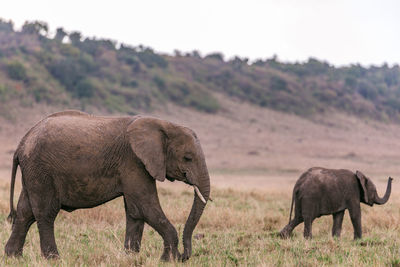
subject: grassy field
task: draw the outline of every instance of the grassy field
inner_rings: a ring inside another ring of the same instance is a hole
[[[194,233],[192,258],[182,265],[195,266],[327,266],[331,265],[352,266],[400,266],[400,171],[399,167],[400,149],[400,126],[335,114],[322,118],[310,120],[255,107],[246,104],[219,99],[225,109],[217,115],[204,114],[176,107],[156,112],[152,115],[185,125],[195,130],[201,141],[211,173],[212,197],[214,201],[208,204]],[[40,254],[39,237],[36,224],[31,227],[24,249],[24,257],[19,259],[3,257],[0,262],[1,266],[166,266],[175,265],[159,262],[163,247],[161,237],[150,227],[145,227],[141,252],[137,254],[126,254],[123,248],[125,228],[125,218],[122,199],[120,198],[96,208],[76,211],[72,213],[60,212],[55,224],[56,240],[61,257],[58,261],[45,261]],[[371,207],[363,206],[363,240],[352,241],[353,231],[347,211],[345,217],[341,240],[331,238],[332,217],[328,216],[317,219],[313,225],[313,240],[304,240],[302,235],[303,225],[296,227],[293,238],[283,241],[276,235],[288,222],[292,190],[295,182],[301,173],[313,166],[360,170],[376,183],[380,196],[384,193],[388,175],[394,177],[392,195],[387,205]],[[24,118],[12,124],[0,118],[0,248],[2,251],[12,228],[6,221],[9,210],[9,184],[12,154],[23,134],[42,117],[55,111],[44,106],[42,111],[27,112]],[[180,183],[159,183],[159,196],[164,210],[182,237],[183,227],[191,207],[193,194],[192,189]]]
[[[292,239],[282,240],[276,235],[288,220],[293,180],[285,177],[264,177],[264,186],[259,188],[257,177],[245,176],[247,187],[240,189],[232,189],[225,183],[226,175],[214,174],[212,178],[216,185],[211,192],[214,201],[208,204],[199,224],[194,233],[193,244],[193,254],[190,260],[182,264],[189,266],[325,266],[331,265],[354,266],[400,266],[400,192],[395,179],[392,196],[388,204],[371,208],[363,205],[363,239],[359,241],[352,241],[353,231],[348,214],[346,212],[341,240],[334,239],[330,236],[332,221],[330,216],[319,218],[313,224],[313,240],[305,240],[302,235],[303,225],[296,227]],[[122,199],[120,198],[99,207],[67,213],[63,211],[59,213],[56,222],[56,240],[61,257],[59,260],[47,261],[40,256],[39,237],[36,224],[32,225],[27,237],[23,258],[13,258],[3,257],[1,266],[168,266],[176,264],[159,262],[163,247],[161,237],[151,228],[146,225],[140,253],[134,254],[126,254],[123,247],[125,228],[125,217]],[[159,183],[159,194],[164,211],[182,236],[184,223],[189,212],[193,195],[192,190],[187,186],[175,183]],[[6,221],[8,210],[9,182],[0,179],[0,243],[4,246],[10,235],[11,227]],[[380,194],[385,186],[383,179],[375,180]]]

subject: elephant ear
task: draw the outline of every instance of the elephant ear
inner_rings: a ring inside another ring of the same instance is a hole
[[[137,119],[129,125],[127,129],[128,139],[132,149],[136,156],[141,160],[149,174],[155,179],[159,181],[164,181],[166,177],[166,141],[167,136],[164,129],[165,122],[159,119],[148,117],[142,117]]]
[[[364,201],[367,203],[369,203],[367,191],[367,184],[366,186],[368,179],[364,174],[359,171],[356,171],[356,176],[358,179],[361,185],[363,191],[364,197]]]

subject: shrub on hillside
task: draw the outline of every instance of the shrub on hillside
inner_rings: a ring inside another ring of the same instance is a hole
[[[51,93],[49,89],[45,86],[39,86],[34,88],[33,88],[32,92],[35,100],[37,102],[45,102],[49,104],[50,104],[53,102],[51,98]]]
[[[203,111],[210,113],[214,113],[218,111],[220,108],[219,102],[213,97],[209,94],[205,92],[204,92],[200,94],[193,94],[188,96],[185,100],[185,106],[188,106],[194,108],[198,110]]]
[[[75,96],[79,98],[90,98],[94,95],[97,88],[94,82],[91,80],[87,78],[85,78],[81,80],[76,84],[74,92]]]
[[[28,79],[26,68],[25,69],[24,65],[17,61],[12,61],[6,65],[7,72],[9,77],[14,80],[23,81],[27,81]]]
[[[147,48],[137,53],[137,56],[140,60],[144,64],[149,68],[158,67],[162,68],[166,68],[168,65],[168,63],[163,56],[157,54],[151,49]]]
[[[9,33],[13,32],[13,23],[11,21],[7,22],[1,19],[0,20],[0,31],[6,32]]]
[[[224,55],[221,53],[212,53],[207,55],[206,54],[205,59],[214,59],[221,62],[224,62]]]

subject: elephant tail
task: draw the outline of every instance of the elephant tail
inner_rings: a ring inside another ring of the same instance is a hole
[[[16,174],[19,163],[19,160],[17,156],[15,154],[13,159],[12,174],[11,179],[10,198],[10,213],[7,219],[8,221],[8,222],[12,223],[15,220],[16,216],[16,212],[14,208],[14,191]]]
[[[293,208],[294,204],[295,194],[296,193],[294,189],[293,191],[292,196],[291,209],[290,210],[289,223],[290,223],[292,215]]]

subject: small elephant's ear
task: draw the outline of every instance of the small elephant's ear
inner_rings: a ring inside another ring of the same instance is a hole
[[[155,179],[159,181],[164,181],[166,177],[166,139],[167,137],[164,130],[164,126],[165,122],[159,119],[148,117],[142,117],[137,119],[128,126],[127,131],[127,136],[132,149],[136,156],[141,160],[149,174]]]
[[[356,171],[356,176],[358,179],[361,185],[363,191],[364,197],[364,201],[367,203],[369,203],[367,191],[367,187],[366,184],[368,180],[365,176],[364,174],[359,171]]]

